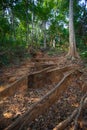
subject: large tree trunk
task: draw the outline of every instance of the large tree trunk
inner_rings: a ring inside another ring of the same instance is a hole
[[[73,18],[73,1],[75,0],[70,0],[69,3],[69,45],[70,43],[68,55],[71,57],[78,57],[78,54],[76,50],[76,46],[75,35],[74,27]]]

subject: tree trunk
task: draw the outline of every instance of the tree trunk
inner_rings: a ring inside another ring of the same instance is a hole
[[[34,0],[32,0],[32,5],[33,3],[32,8],[32,22],[31,20],[32,24],[32,30],[31,34],[32,40],[31,38],[32,42],[33,45],[34,41]]]
[[[76,46],[75,35],[74,27],[73,18],[73,1],[75,0],[70,0],[69,3],[69,45],[70,43],[68,55],[71,57],[75,57],[73,58],[78,57],[78,54],[76,50]]]
[[[26,16],[26,44],[29,45],[29,26],[28,13],[28,3],[29,5],[28,0],[26,0],[25,2],[26,12],[25,10]]]
[[[12,6],[11,10],[12,14],[11,18],[12,16],[12,34],[13,32],[12,36],[13,34],[13,39],[16,40],[15,27],[15,21],[13,8]]]
[[[46,21],[43,21],[43,25],[44,37],[44,47],[46,50],[47,45],[46,47]]]
[[[53,48],[55,48],[55,40],[53,40]]]
[[[32,11],[32,45],[34,41],[33,37],[34,39],[34,32],[33,34],[34,26],[34,13]]]

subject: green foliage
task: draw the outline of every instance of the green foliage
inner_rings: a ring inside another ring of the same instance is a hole
[[[15,59],[17,59],[19,63],[19,60],[22,57],[26,57],[31,56],[25,52],[27,52],[27,49],[30,44],[31,45],[37,48],[43,46],[44,38],[44,32],[46,32],[46,39],[47,45],[52,47],[52,43],[51,46],[50,44],[54,39],[56,44],[56,48],[48,52],[50,55],[58,52],[58,55],[60,51],[67,51],[68,49],[68,36],[69,38],[68,26],[69,18],[68,20],[69,8],[69,0],[68,1],[62,0],[29,0],[6,0],[2,1],[2,0],[0,2],[0,53],[1,53],[5,53],[3,55],[1,54],[0,57],[0,64],[2,65],[6,65],[10,63],[15,61]],[[85,46],[87,43],[87,10],[86,5],[82,3],[81,5],[80,1],[82,0],[74,0],[74,23],[75,27],[76,39],[77,47],[79,48],[82,57],[86,57],[87,55],[87,51],[85,50]],[[45,21],[46,23],[46,27],[43,27],[43,22]]]
[[[65,52],[66,52],[65,49],[66,48],[62,48],[58,46],[59,47],[54,48],[50,48],[47,53],[47,54],[51,56],[55,55],[59,55]]]
[[[82,58],[86,59],[87,61],[87,51],[85,51],[80,54]]]

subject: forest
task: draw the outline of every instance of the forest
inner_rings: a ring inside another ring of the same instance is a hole
[[[0,130],[87,130],[87,0],[1,0],[0,3]]]
[[[29,47],[32,46],[37,49],[40,48],[52,48],[56,47],[56,50],[62,50],[67,52],[68,51],[69,41],[69,31],[68,27],[69,19],[69,1],[65,1],[59,0],[60,1],[54,0],[7,0],[1,0],[0,5],[0,56],[0,65],[7,65],[11,62],[15,63],[15,60],[20,61],[20,57],[25,57],[29,56]],[[74,0],[74,25],[76,38],[76,42],[78,50],[83,57],[87,56],[87,8],[86,1],[76,0]]]

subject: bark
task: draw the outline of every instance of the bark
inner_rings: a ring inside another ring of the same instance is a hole
[[[55,40],[53,40],[53,48],[55,48]]]
[[[76,115],[78,111],[78,109],[74,110],[75,111],[71,114],[73,115],[71,115],[65,120],[59,123],[53,130],[64,130],[73,120],[73,119]]]
[[[31,37],[32,43],[33,45],[34,41],[34,35],[33,37],[34,33],[34,9],[33,4],[34,6],[34,0],[32,0],[33,5],[32,6],[32,17],[31,21],[32,25],[32,30],[31,34],[32,38]]]
[[[74,130],[78,130],[78,122],[82,109],[84,105],[84,101],[87,96],[87,92],[82,98],[80,102],[80,104],[77,115],[75,121],[75,123]]]
[[[12,36],[13,34],[13,39],[16,40],[15,27],[15,22],[14,24],[15,20],[14,15],[13,6],[11,9],[12,14],[11,18],[12,24],[12,34],[13,32]]]
[[[76,50],[76,46],[75,35],[74,27],[73,16],[73,1],[75,0],[70,0],[69,5],[69,45],[70,43],[68,55],[72,57],[78,57],[78,54]]]
[[[34,23],[34,13],[32,11],[32,44],[34,41],[33,42],[33,37],[34,33],[33,35]]]
[[[47,47],[46,42],[46,21],[43,21],[43,25],[44,37],[44,48],[46,48]]]
[[[78,121],[79,121],[79,118],[81,114],[82,109],[86,103],[84,101],[87,96],[87,93],[81,98],[80,105],[76,110],[74,110],[74,112],[72,113],[72,115],[69,116],[67,119],[59,123],[53,130],[63,130],[70,125],[71,122],[73,121],[73,119],[75,119],[74,123],[75,121],[74,130],[78,130]],[[79,128],[80,129],[80,127]],[[85,129],[83,128],[85,130]],[[84,127],[84,126],[83,127]]]
[[[29,26],[28,13],[28,0],[25,1],[26,11],[26,42],[28,46],[29,43]]]

